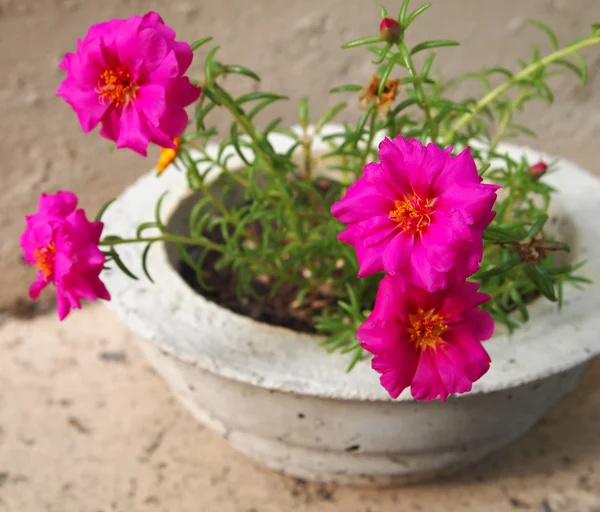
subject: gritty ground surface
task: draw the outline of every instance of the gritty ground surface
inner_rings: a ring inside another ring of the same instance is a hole
[[[27,320],[5,317],[0,328],[0,512],[273,512],[299,511],[342,512],[467,511],[600,512],[600,360],[593,364],[577,389],[557,407],[526,437],[464,473],[439,483],[387,490],[360,489],[307,483],[265,470],[231,449],[223,439],[196,423],[176,401],[141,356],[134,337],[104,307],[94,305],[72,315],[65,324],[58,324],[54,313]]]

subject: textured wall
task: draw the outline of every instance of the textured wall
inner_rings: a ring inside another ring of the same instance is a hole
[[[155,153],[146,161],[126,150],[109,154],[108,143],[96,135],[83,135],[71,110],[53,95],[62,77],[57,65],[65,51],[73,51],[77,36],[83,36],[88,25],[111,17],[122,17],[155,9],[178,31],[179,38],[189,40],[212,34],[222,46],[221,59],[254,68],[262,76],[264,88],[289,95],[294,102],[279,105],[271,111],[293,123],[295,100],[308,93],[313,99],[311,107],[317,113],[328,104],[327,89],[347,81],[364,83],[373,70],[364,51],[341,51],[341,42],[377,31],[379,0],[286,0],[67,0],[0,0],[0,145],[2,184],[0,191],[0,309],[25,293],[34,271],[21,263],[18,236],[23,228],[22,215],[35,209],[38,192],[66,188],[79,192],[82,204],[92,212],[153,165]],[[434,0],[432,9],[414,26],[412,38],[459,39],[463,46],[444,50],[440,55],[444,73],[454,74],[492,64],[511,66],[519,56],[529,57],[529,38],[544,39],[525,25],[525,18],[534,17],[550,24],[564,41],[588,34],[590,22],[600,20],[600,0]],[[590,83],[585,91],[578,89],[574,76],[557,83],[557,104],[550,109],[532,108],[526,116],[540,137],[529,144],[569,158],[600,174],[600,166],[593,150],[600,134],[600,49],[587,51],[590,65]],[[396,11],[400,0],[385,2],[390,11]]]

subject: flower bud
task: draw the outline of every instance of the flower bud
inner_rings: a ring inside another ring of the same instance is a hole
[[[529,172],[534,180],[537,180],[541,178],[546,172],[548,167],[545,163],[540,161],[529,168]]]
[[[380,25],[380,33],[383,39],[389,44],[394,44],[398,43],[402,35],[402,29],[399,23],[395,20],[391,18],[383,18]]]

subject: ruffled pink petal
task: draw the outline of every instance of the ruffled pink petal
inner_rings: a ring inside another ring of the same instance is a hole
[[[374,216],[364,221],[358,223],[357,228],[363,244],[367,247],[373,245],[377,244],[391,235],[397,230],[397,223],[390,219],[388,215],[382,216]]]
[[[43,272],[39,272],[37,276],[35,281],[30,285],[29,292],[29,296],[32,300],[36,300],[39,296],[41,292],[51,281],[46,279]]]
[[[380,321],[371,316],[366,322],[361,325],[357,331],[357,338],[361,343],[362,347],[373,354],[378,354],[386,351],[393,345],[401,340],[406,338],[406,329],[392,318]]]
[[[147,154],[148,138],[146,130],[141,121],[139,114],[132,103],[128,103],[122,110],[119,127],[119,136],[116,142],[116,148],[122,148],[127,147],[145,157]]]
[[[172,42],[172,48],[175,53],[178,62],[179,72],[181,74],[185,73],[188,69],[193,59],[193,52],[189,44],[184,42]]]
[[[414,247],[414,237],[412,234],[404,232],[396,232],[384,250],[382,256],[382,264],[385,271],[390,275],[394,275],[402,269],[406,265],[410,258]]]
[[[160,123],[158,128],[172,140],[181,135],[187,126],[188,117],[186,112],[182,107],[172,106],[168,106],[161,118]]]
[[[70,273],[73,263],[71,259],[65,254],[61,252],[57,252],[54,259],[54,274],[57,281],[62,279]]]
[[[392,398],[397,398],[403,390],[410,386],[413,381],[419,362],[419,354],[412,342],[406,340],[398,340],[390,346],[387,351],[374,356],[372,362],[372,368],[379,373],[381,373],[380,382]]]
[[[156,85],[146,85],[139,88],[136,93],[135,104],[135,108],[139,113],[143,115],[146,120],[151,125],[158,125],[162,116],[165,112],[166,108],[165,95],[165,91],[163,87]]]
[[[99,273],[103,268],[105,263],[105,257],[102,251],[96,245],[88,244],[81,248],[77,253],[78,264],[79,268],[83,268],[95,271]]]
[[[167,56],[169,50],[166,39],[156,30],[153,28],[144,28],[139,31],[136,37],[140,57],[143,59],[145,67],[146,73],[151,73],[161,65]],[[173,55],[173,59],[176,60]]]
[[[75,210],[78,200],[76,195],[69,191],[59,191],[55,194],[49,194],[43,193],[40,195],[38,211],[40,214],[44,214],[62,216],[66,216]]]
[[[57,304],[57,309],[59,320],[62,321],[67,317],[71,309],[70,302],[62,292],[57,288],[56,292]]]
[[[481,305],[489,300],[490,296],[486,294],[478,292],[479,284],[471,282],[451,282],[446,291],[444,299],[439,309],[441,315],[445,318],[447,322],[452,322],[461,321],[465,313]]]
[[[359,266],[359,272],[357,276],[359,279],[383,271],[382,260],[382,254],[384,249],[389,241],[385,239],[378,244],[367,247],[365,247],[359,240],[356,245],[356,253]]]
[[[175,106],[186,107],[196,101],[200,96],[201,92],[201,88],[191,83],[188,77],[179,77],[172,80],[168,85],[166,95],[168,104]]]
[[[474,309],[465,313],[463,321],[465,325],[467,325],[477,340],[483,341],[491,338],[495,329],[495,323],[491,314],[484,310],[480,309]]]
[[[412,171],[409,176],[414,192],[421,197],[431,197],[430,189],[437,177],[444,168],[449,158],[449,154],[430,142],[425,148],[419,141],[413,139],[405,144],[413,147],[411,155],[415,159],[407,159],[405,164],[409,165]],[[400,138],[397,137],[398,142]]]
[[[474,160],[470,153],[470,149],[467,147],[457,156],[449,158],[443,170],[438,175],[431,187],[431,191],[435,196],[439,196],[453,185],[461,185],[480,184],[481,178],[478,174]]]
[[[120,117],[121,109],[117,109],[111,106],[102,120],[102,126],[100,131],[100,135],[109,140],[116,142],[119,137],[120,131],[119,124],[120,126]]]
[[[451,345],[460,351],[462,360],[461,364],[464,372],[468,379],[474,382],[480,378],[489,370],[491,359],[479,340],[473,336],[472,332],[467,327],[459,326],[450,329],[443,335],[447,345]]]
[[[421,353],[416,371],[411,386],[411,393],[414,399],[429,401],[433,400],[439,396],[441,401],[445,401],[448,396],[448,392],[441,378],[430,350],[426,350]]]
[[[413,192],[409,177],[410,168],[405,161],[411,155],[405,155],[393,141],[386,138],[379,144],[379,151],[381,174],[387,184],[389,197],[397,200]]]
[[[447,282],[447,275],[438,271],[430,263],[427,252],[422,243],[415,243],[411,256],[410,263],[410,269],[413,283],[418,286],[430,292],[440,289],[445,287]]]
[[[347,224],[347,223],[360,222],[374,216],[384,216],[389,218],[389,213],[393,206],[393,203],[379,193],[378,189],[372,184],[362,178],[359,179],[347,189],[345,196],[339,201],[333,204],[331,208],[331,214],[341,222]]]
[[[170,82],[178,77],[180,73],[179,66],[175,53],[171,51],[153,71],[149,73],[148,79],[149,83],[165,85],[170,85]]]
[[[467,365],[467,361],[462,352],[451,344],[445,343],[441,344],[430,350],[441,379],[448,393],[464,393],[472,390],[472,381],[467,375],[465,370]]]

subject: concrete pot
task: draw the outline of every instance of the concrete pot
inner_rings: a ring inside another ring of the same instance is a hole
[[[381,387],[368,359],[346,374],[347,356],[326,354],[317,337],[263,324],[230,312],[194,293],[175,271],[175,248],[157,244],[150,252],[148,265],[156,283],[131,280],[117,270],[107,271],[104,276],[113,298],[108,306],[136,333],[143,337],[142,349],[178,398],[197,419],[222,435],[237,449],[273,469],[311,480],[358,484],[388,485],[436,477],[475,462],[526,432],[578,382],[589,360],[600,352],[600,293],[596,283],[580,291],[567,286],[563,310],[559,313],[555,305],[540,299],[531,306],[531,320],[511,337],[500,331],[485,345],[492,358],[491,371],[475,384],[472,393],[441,402],[414,402],[407,391],[393,402]],[[559,161],[560,171],[546,179],[560,191],[555,200],[561,212],[552,218],[556,230],[570,239],[575,259],[588,259],[585,275],[600,281],[600,182],[570,162]],[[175,228],[184,218],[188,193],[184,174],[170,168],[158,179],[153,171],[130,187],[105,213],[105,233],[131,237],[140,223],[153,219],[156,200],[167,189],[162,216]],[[119,248],[124,261],[139,274],[142,246],[129,245]],[[526,148],[507,145],[501,148],[515,157],[527,156],[533,161],[549,158]],[[273,137],[273,143],[284,152],[291,142],[284,137]],[[315,141],[316,151],[323,150],[323,142]]]

